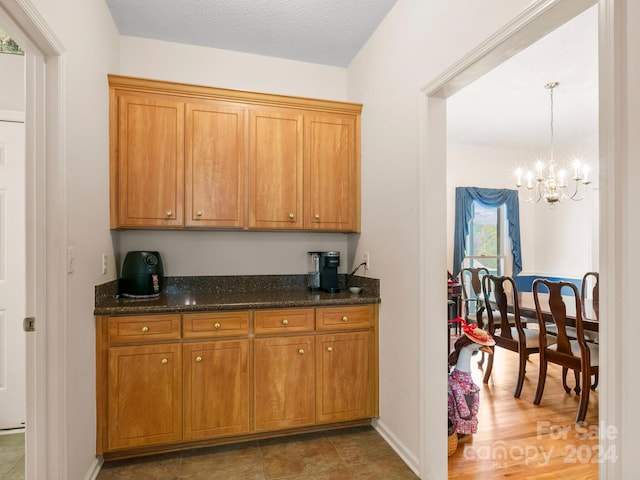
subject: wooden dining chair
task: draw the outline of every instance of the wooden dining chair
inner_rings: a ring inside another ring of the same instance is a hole
[[[483,292],[486,305],[493,305],[487,309],[488,326],[487,330],[493,337],[496,343],[495,347],[499,347],[518,353],[519,361],[518,375],[514,393],[514,397],[519,398],[522,390],[526,373],[526,366],[529,355],[539,353],[539,330],[528,328],[520,315],[520,311],[517,286],[512,277],[488,275],[483,278]],[[488,383],[492,370],[494,354],[489,356],[487,368],[483,379],[484,383]],[[555,338],[550,335],[546,338],[549,343],[555,342]],[[511,305],[512,312],[508,311]]]
[[[460,283],[462,287],[463,317],[468,324],[472,323],[477,324],[480,328],[484,328],[483,316],[485,309],[484,299],[482,289],[482,278],[490,273],[486,267],[480,267],[476,268],[463,268],[460,273]]]
[[[584,318],[589,318],[586,312],[591,312],[594,317],[593,319],[599,321],[599,272],[586,272],[583,277],[581,287],[581,304]],[[588,340],[599,342],[599,336],[597,332],[586,331],[585,330],[585,335]],[[588,308],[587,301],[590,301],[591,308]]]
[[[599,345],[585,340],[581,301],[577,287],[572,283],[563,281],[555,282],[544,279],[536,279],[533,283],[533,293],[536,312],[540,332],[539,375],[533,404],[540,405],[545,385],[548,362],[562,366],[563,372],[563,384],[566,392],[571,393],[564,381],[567,369],[574,370],[577,380],[579,372],[581,381],[576,381],[575,393],[580,395],[578,411],[576,417],[576,423],[582,423],[586,416],[590,392],[595,387],[591,385],[591,375],[598,375],[599,353]],[[550,345],[546,344],[548,327],[544,319],[545,306],[541,298],[544,293],[540,291],[541,287],[548,290],[548,309],[551,314],[556,333],[556,342]],[[565,301],[575,303],[575,338],[571,338],[567,333],[567,308]],[[562,298],[563,289],[569,289],[573,295]],[[580,384],[586,387],[581,389]]]

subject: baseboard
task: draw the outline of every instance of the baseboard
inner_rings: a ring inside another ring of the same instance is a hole
[[[373,427],[380,435],[393,449],[401,458],[410,469],[420,478],[420,474],[419,461],[393,433],[385,426],[383,422],[378,419],[375,419],[371,422]]]
[[[99,473],[104,462],[102,456],[98,456],[100,457],[96,457],[94,461],[91,465],[86,475],[85,476],[85,480],[95,480],[97,477]]]

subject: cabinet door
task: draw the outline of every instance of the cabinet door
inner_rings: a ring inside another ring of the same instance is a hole
[[[248,339],[241,340],[223,340],[203,343],[183,344],[184,372],[184,439],[189,440],[249,432],[249,375],[248,371],[249,353]]]
[[[367,332],[345,334],[332,334],[320,335],[316,337],[317,352],[316,359],[316,423],[349,420],[371,416],[369,405],[371,400],[375,395],[370,375],[371,370],[370,347],[371,334]]]
[[[254,367],[255,385],[254,389],[255,421],[255,431],[261,431],[315,424],[314,407],[315,388],[314,375],[314,336],[303,336],[272,338],[257,338],[254,342]]]
[[[269,111],[251,111],[249,134],[250,141],[249,168],[250,195],[249,228],[280,229],[302,229],[303,173],[303,114],[284,110]]]
[[[118,208],[118,227],[175,227],[183,225],[184,145],[183,133],[184,117],[184,106],[182,102],[165,97],[161,99],[151,96],[137,96],[121,95],[118,100],[118,190],[117,194]]]
[[[186,151],[185,174],[186,205],[185,214],[187,226],[204,227],[244,227],[245,197],[245,109],[241,107],[213,101],[212,102],[190,103],[186,105],[186,118],[185,133]]]
[[[323,116],[313,115],[305,118],[305,140],[304,229],[350,231],[357,230],[356,220],[359,207],[359,177],[356,147],[356,116]]]
[[[158,345],[115,347],[110,348],[108,354],[108,410],[109,448],[114,449],[178,441],[182,439],[182,384],[180,344],[164,344]]]

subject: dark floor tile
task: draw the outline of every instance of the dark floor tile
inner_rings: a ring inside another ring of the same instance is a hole
[[[256,443],[223,446],[201,449],[183,453],[178,474],[179,480],[265,480],[259,448]]]
[[[180,456],[176,452],[171,454],[143,457],[125,460],[121,460],[104,463],[101,470],[95,480],[176,480],[180,464]]]
[[[357,428],[345,430],[339,430],[327,433],[328,439],[335,448],[342,461],[349,466],[366,464],[377,460],[397,458],[397,454],[372,427],[357,427]]]
[[[284,438],[267,440],[260,442],[260,450],[266,479],[286,478],[305,475],[299,478],[309,478],[313,475],[338,470],[344,466],[341,462],[335,449],[324,433],[318,433]]]
[[[393,458],[373,462],[361,465],[357,465],[349,467],[350,478],[354,480],[417,480],[419,477],[415,475],[411,469],[399,458]]]

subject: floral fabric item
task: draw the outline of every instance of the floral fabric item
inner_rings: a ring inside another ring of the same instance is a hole
[[[478,421],[477,416],[479,405],[479,388],[473,381],[470,373],[459,371],[454,369],[450,374],[448,380],[448,417],[454,422],[455,430],[458,434],[474,434],[477,430]]]

